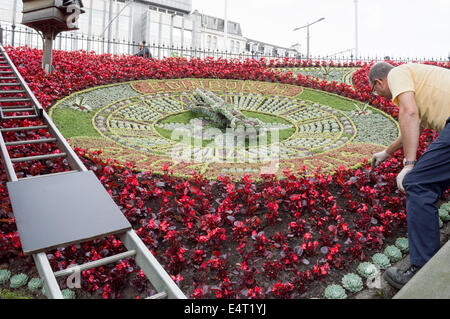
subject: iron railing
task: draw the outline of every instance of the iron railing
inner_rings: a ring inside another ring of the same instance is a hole
[[[120,55],[124,54],[128,55],[132,55],[137,53],[139,49],[139,43],[114,39],[110,40],[104,37],[90,36],[81,33],[73,32],[63,32],[58,35],[54,43],[54,49],[58,50],[71,51],[84,50],[89,52],[93,51],[98,54],[104,54],[106,53]],[[149,48],[153,58],[159,59],[176,56],[189,58],[193,57],[200,58],[205,58],[209,57],[217,59],[219,58],[244,60],[265,58],[267,60],[283,60],[287,56],[276,54],[268,54],[264,52],[234,52],[179,46],[173,46],[153,43],[146,46]],[[43,45],[41,36],[33,29],[21,25],[15,27],[5,22],[2,26],[0,23],[0,42],[5,46],[27,46],[34,48],[42,49]],[[389,56],[375,57],[371,56],[361,57],[356,57],[352,55],[319,55],[314,57],[310,57],[309,61],[332,61],[336,64],[355,63],[359,62],[364,63],[389,59],[389,60],[399,62],[446,62],[450,61],[450,54],[448,58],[438,57],[401,57]],[[306,60],[304,56],[299,55],[287,57],[299,60]]]

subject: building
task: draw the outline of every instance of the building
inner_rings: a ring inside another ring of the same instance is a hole
[[[150,48],[153,56],[161,57],[173,55],[182,48],[181,54],[188,56],[201,51],[201,57],[207,56],[211,52],[228,52],[227,57],[251,56],[253,43],[260,43],[257,51],[260,56],[263,47],[263,55],[284,57],[288,54],[295,55],[296,51],[279,47],[248,39],[244,37],[239,22],[227,21],[227,33],[225,33],[225,19],[209,16],[192,10],[192,0],[83,0],[85,13],[81,15],[78,22],[79,30],[60,34],[55,42],[55,49],[72,50],[93,50],[99,53],[134,54],[140,41],[146,41]],[[0,26],[15,32],[5,32],[5,43],[41,47],[39,36],[33,31],[21,25],[23,4],[21,0],[0,0]],[[12,15],[15,8],[16,14]]]

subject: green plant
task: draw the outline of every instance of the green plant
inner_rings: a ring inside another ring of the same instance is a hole
[[[256,133],[257,133],[263,123],[259,119],[249,118],[247,117],[233,105],[225,103],[223,100],[213,93],[199,88],[195,92],[195,97],[196,101],[188,105],[188,109],[193,112],[201,114],[209,118],[219,126],[223,128],[231,128],[235,129],[242,126],[245,129],[255,129]]]
[[[26,285],[28,281],[28,275],[27,275],[23,273],[15,275],[10,279],[10,288],[16,289]]]
[[[347,295],[344,288],[342,286],[338,285],[330,285],[325,289],[325,293],[324,294],[326,299],[346,299],[347,297]]]
[[[65,289],[61,291],[62,294],[64,299],[75,299],[75,292],[69,289]]]
[[[378,268],[373,264],[369,262],[364,262],[360,264],[359,265],[357,268],[358,273],[363,277],[366,278],[372,277],[377,275],[379,272]]]
[[[0,269],[0,284],[4,284],[5,283],[9,280],[11,276],[11,272],[10,271],[6,269],[2,269],[1,271]]]
[[[358,115],[356,116],[365,115],[372,113],[368,108],[369,106],[369,104],[367,103],[362,106],[358,105],[357,103],[353,103],[355,107],[355,111],[354,109],[353,114]]]
[[[400,249],[395,246],[389,246],[384,250],[384,254],[388,257],[391,262],[396,262],[402,259],[402,253]]]
[[[32,278],[28,283],[28,288],[31,292],[35,292],[39,290],[42,286],[43,284],[43,280],[39,278]]]
[[[409,246],[408,239],[406,238],[398,238],[395,243],[395,246],[400,249],[403,253],[408,251],[409,250]]]
[[[342,280],[342,286],[347,290],[353,293],[361,291],[363,288],[363,283],[361,277],[356,274],[351,273],[346,275],[345,275]]]
[[[438,210],[439,216],[439,218],[444,222],[450,221],[450,215],[448,211],[445,209],[441,208]]]
[[[82,98],[77,97],[75,100],[75,101],[72,106],[74,109],[79,110],[85,112],[89,112],[93,109],[91,107],[85,104],[84,105],[84,101],[85,97],[80,97]]]
[[[440,206],[440,210],[441,209],[445,210],[450,213],[450,202],[448,202],[443,204]]]
[[[372,258],[373,263],[379,267],[380,269],[384,270],[390,267],[391,266],[389,258],[385,255],[381,253],[376,253]]]

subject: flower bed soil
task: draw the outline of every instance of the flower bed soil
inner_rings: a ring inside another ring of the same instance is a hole
[[[137,233],[189,298],[299,298],[322,297],[325,285],[339,282],[343,274],[354,271],[356,263],[380,251],[398,236],[404,236],[406,229],[405,196],[396,189],[395,177],[401,169],[402,152],[398,152],[388,161],[369,173],[367,160],[357,169],[338,168],[332,175],[317,172],[307,177],[305,171],[287,172],[282,180],[267,176],[257,183],[245,175],[237,184],[226,177],[209,180],[195,174],[189,179],[176,179],[168,167],[163,167],[163,175],[154,175],[150,172],[135,172],[131,164],[120,165],[113,160],[100,158],[101,151],[91,153],[78,147],[77,152],[88,168],[94,172],[135,229]],[[40,68],[41,51],[27,48],[8,48],[11,57],[45,108],[64,96],[93,86],[141,79],[202,77],[275,82],[319,89],[366,102],[396,117],[399,111],[390,102],[371,95],[366,76],[370,65],[363,66],[353,77],[354,87],[341,83],[321,81],[299,75],[295,78],[290,74],[275,74],[265,66],[280,67],[265,61],[190,60],[175,58],[149,61],[134,57],[87,54],[55,51],[55,72],[46,75]],[[78,298],[128,298],[148,296],[151,292],[143,273],[136,269],[133,259],[112,265],[81,272],[81,288],[75,291]],[[31,257],[22,257],[20,242],[12,214],[6,186],[7,178],[2,168],[0,172],[0,264],[7,264],[14,274],[20,272],[33,273],[34,265]],[[104,239],[71,246],[49,252],[50,264],[56,272],[72,264],[79,264],[122,252],[124,246],[112,236]],[[67,170],[67,162],[62,160],[17,164],[20,177]],[[53,144],[44,144],[10,148],[12,157],[55,151]],[[420,138],[419,157],[437,134],[426,129]],[[5,141],[46,136],[44,132],[30,132],[23,136],[7,133]],[[28,126],[40,123],[26,120],[19,125]],[[12,124],[7,121],[3,125],[7,127]]]

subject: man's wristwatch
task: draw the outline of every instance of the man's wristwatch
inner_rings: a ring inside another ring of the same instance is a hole
[[[416,161],[407,161],[406,158],[404,158],[403,163],[404,166],[413,165],[413,166],[418,162]]]

